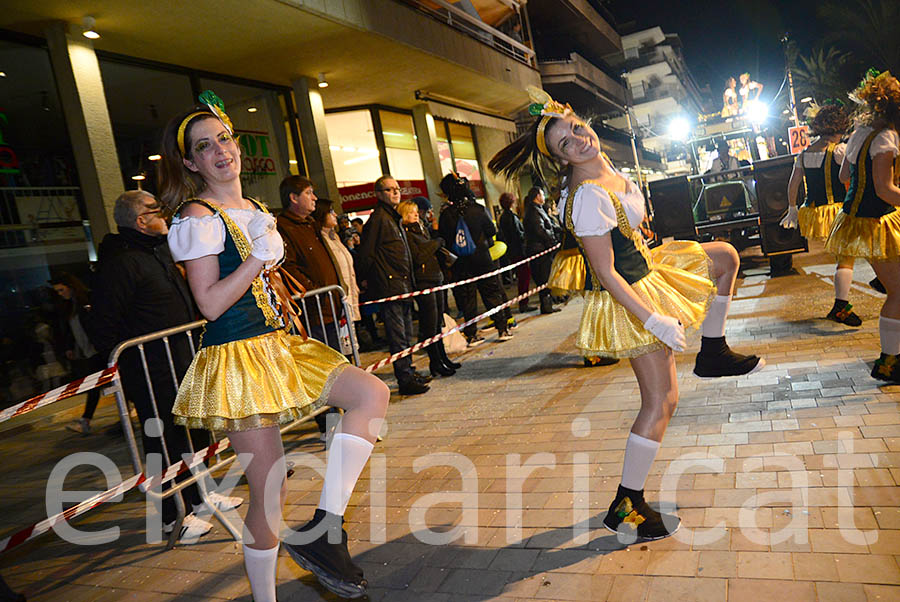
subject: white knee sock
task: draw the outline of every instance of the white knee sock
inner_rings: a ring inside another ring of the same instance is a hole
[[[276,602],[276,574],[279,545],[269,549],[255,549],[243,544],[243,549],[245,569],[249,579],[254,602]]]
[[[354,435],[343,433],[339,433],[334,436],[329,448],[326,469],[326,473],[318,507],[333,514],[343,516],[356,483],[374,447],[372,443]]]
[[[834,279],[835,299],[846,301],[849,299],[849,293],[853,275],[853,268],[837,268],[835,274]]]
[[[629,436],[626,444],[621,483],[623,487],[634,490],[643,490],[646,479],[660,447],[660,443],[643,437],[632,432]]]
[[[900,320],[888,318],[882,316],[879,320],[879,328],[881,344],[881,349],[883,353],[891,355],[896,355],[900,354]]]
[[[725,333],[725,323],[731,303],[732,296],[717,295],[711,303],[706,316],[702,324],[701,333],[703,337],[714,338],[723,337]]]

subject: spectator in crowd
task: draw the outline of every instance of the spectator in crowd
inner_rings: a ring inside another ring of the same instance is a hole
[[[359,254],[361,271],[368,275],[369,295],[377,299],[412,292],[415,288],[412,260],[406,237],[397,208],[400,201],[400,187],[394,178],[384,174],[374,184],[377,205],[364,227]],[[384,322],[390,353],[394,354],[409,347],[413,336],[412,319],[412,301],[408,299],[382,302],[380,311]],[[410,355],[399,359],[393,365],[401,395],[412,395],[429,391],[427,383],[430,379],[415,372]]]
[[[494,264],[489,251],[497,231],[484,207],[477,203],[466,179],[451,172],[443,178],[440,185],[449,202],[449,206],[440,214],[439,231],[444,240],[452,241],[450,250],[459,257],[452,266],[453,279],[458,281],[482,275],[494,270]],[[476,290],[480,292],[484,306],[488,309],[504,304],[506,298],[498,276],[494,275],[468,284],[455,287],[457,293],[456,297],[467,321],[477,316],[477,305]],[[509,316],[504,310],[493,314],[493,323],[498,332],[498,341],[505,341],[512,338],[508,325]],[[484,342],[484,338],[478,335],[477,323],[465,327],[464,332],[469,346],[474,347]],[[464,251],[460,247],[473,245],[471,250]],[[467,241],[463,226],[468,230],[468,236],[472,239]]]
[[[402,201],[398,208],[402,219],[414,264],[414,273],[417,291],[441,285],[443,281],[443,276],[437,254],[444,249],[444,241],[440,237],[432,238],[429,231],[420,220],[419,207],[414,201]],[[444,312],[442,298],[438,293],[433,292],[417,296],[419,324],[418,341],[423,341],[440,333],[442,329]],[[447,356],[443,341],[439,339],[425,348],[430,361],[430,371],[432,375],[452,376],[460,364],[452,363]]]
[[[500,236],[507,245],[507,251],[506,255],[510,264],[518,262],[525,258],[525,233],[524,226],[516,212],[518,202],[514,194],[505,191],[500,197],[499,202],[503,210],[498,222]],[[531,274],[528,263],[523,263],[516,268],[518,287],[518,296],[526,293],[529,289]],[[519,301],[519,313],[533,311],[535,307],[528,305],[528,298],[524,298]]]
[[[559,242],[556,237],[556,229],[551,218],[544,209],[545,199],[542,189],[538,187],[532,187],[529,191],[525,199],[524,228],[525,250],[526,255],[531,256],[551,248]],[[549,278],[553,257],[553,253],[547,253],[530,261],[531,275],[538,286],[546,284]],[[561,311],[552,305],[551,292],[548,287],[540,291],[540,314],[548,314]]]
[[[61,300],[59,308],[57,333],[58,343],[71,367],[72,380],[82,378],[105,368],[105,357],[97,352],[89,336],[91,326],[89,322],[90,318],[89,290],[75,275],[64,272],[49,282]],[[67,425],[67,429],[86,435],[91,433],[91,422],[100,398],[100,388],[95,388],[87,393],[83,414],[79,420]]]
[[[119,232],[106,235],[99,247],[99,261],[92,297],[93,338],[102,358],[108,357],[114,347],[125,340],[194,321],[197,314],[189,288],[171,256],[166,237],[168,226],[161,213],[163,205],[149,192],[134,190],[123,193],[116,201],[113,216]],[[172,409],[178,382],[173,382],[167,351],[163,342],[158,340],[143,345],[152,392],[148,387],[140,354],[136,348],[127,349],[118,360],[125,395],[134,404],[142,425],[158,416],[162,422],[166,451],[160,437],[148,436],[146,427],[142,428],[144,454],[167,454],[169,463],[176,463],[184,453],[192,453],[186,430],[174,424]],[[203,500],[196,484],[183,489],[190,513],[185,517],[180,536],[189,544],[210,530],[211,524],[195,516],[203,508]],[[182,379],[192,360],[192,347],[187,333],[169,337],[172,365],[178,381]],[[174,497],[167,497],[162,502],[163,531],[169,533],[174,528],[177,512]],[[210,492],[207,498],[220,509],[227,510],[239,506],[243,500]],[[190,430],[195,451],[211,444],[207,431]],[[152,401],[155,397],[156,411]]]
[[[363,232],[364,224],[363,220],[359,217],[351,219],[351,227],[357,231],[361,238]]]
[[[280,194],[283,210],[277,218],[277,228],[285,244],[285,250],[283,268],[292,276],[297,279],[306,290],[310,290],[340,284],[339,276],[322,237],[321,227],[313,219],[317,198],[315,194],[312,181],[303,176],[291,175],[283,179],[280,185]],[[339,331],[334,313],[327,297],[322,297],[321,307],[314,302],[305,303],[305,316],[308,321],[308,336],[322,342],[341,353]],[[327,418],[325,413],[315,416],[323,442],[328,431]],[[340,308],[339,300],[334,296],[334,308]],[[333,408],[330,413],[339,411]]]
[[[331,200],[321,198],[316,200],[316,207],[312,216],[320,230],[322,239],[334,265],[337,271],[340,283],[346,294],[350,313],[348,320],[354,324],[362,319],[358,308],[359,298],[359,288],[357,284],[353,257],[350,251],[340,240],[335,230],[338,223],[337,216]],[[349,232],[350,228],[344,231]]]

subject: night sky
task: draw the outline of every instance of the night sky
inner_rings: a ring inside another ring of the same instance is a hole
[[[720,104],[725,79],[731,74],[736,78],[742,72],[749,71],[754,79],[765,85],[763,99],[770,102],[784,78],[784,58],[780,37],[787,30],[805,55],[815,42],[818,26],[815,15],[815,6],[819,3],[808,0],[794,0],[778,2],[762,0],[725,0],[717,2],[645,0],[613,0],[605,4],[615,16],[622,34],[660,25],[665,33],[677,33],[681,38],[687,63],[699,85],[709,84],[716,103]]]

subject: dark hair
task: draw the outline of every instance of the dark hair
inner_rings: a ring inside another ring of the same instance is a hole
[[[73,296],[72,301],[77,303],[82,306],[89,304],[89,290],[85,284],[78,278],[69,272],[61,272],[49,280],[50,286],[62,284],[72,290]],[[74,305],[72,309],[74,310]]]
[[[389,179],[393,179],[396,181],[394,177],[389,174],[384,174],[377,179],[374,183],[374,190],[377,192],[381,191],[382,186],[385,180]]]
[[[157,167],[157,180],[160,199],[168,211],[175,211],[182,202],[195,196],[206,188],[206,184],[200,175],[189,170],[184,164],[183,159],[191,159],[191,132],[196,124],[207,118],[218,119],[207,107],[194,107],[175,116],[167,124],[163,132],[161,158]],[[178,131],[185,118],[194,112],[206,114],[191,119],[185,128],[184,137],[185,154],[183,156],[178,145]]]
[[[356,223],[362,224],[364,223],[362,219],[358,217],[354,218],[351,221],[352,224],[358,224]]]
[[[823,135],[828,136],[836,134],[842,134],[846,132],[849,126],[849,121],[848,116],[843,107],[836,105],[823,105],[810,122],[811,134],[820,136]]]
[[[322,229],[324,226],[326,216],[332,211],[333,203],[331,200],[323,198],[317,198],[315,205],[315,209],[311,215],[318,229]]]
[[[500,206],[505,209],[510,210],[516,202],[516,196],[509,192],[505,192],[500,195],[499,202]]]
[[[288,209],[291,205],[290,194],[300,194],[309,187],[314,186],[313,182],[308,178],[304,176],[292,175],[284,178],[279,187],[279,192],[283,208]]]
[[[535,186],[528,191],[525,197],[525,204],[527,205],[532,203],[536,199],[538,195],[543,193],[542,188]]]
[[[510,180],[521,170],[527,166],[532,168],[536,176],[534,180],[546,183],[547,179],[544,174],[544,166],[549,163],[556,171],[558,176],[563,176],[561,167],[554,159],[544,156],[537,147],[537,132],[541,117],[538,118],[527,132],[496,153],[488,163],[488,168],[494,173],[502,176]],[[563,120],[558,117],[552,117],[544,128],[545,139],[550,129]]]

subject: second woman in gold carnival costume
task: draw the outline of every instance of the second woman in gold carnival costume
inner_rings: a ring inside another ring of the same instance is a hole
[[[825,240],[830,232],[835,218],[841,210],[846,190],[839,174],[846,147],[841,141],[848,128],[848,121],[844,107],[833,104],[827,104],[815,110],[810,122],[811,132],[819,138],[796,157],[788,188],[789,210],[780,223],[784,228],[799,228],[802,235],[808,239]],[[825,318],[851,326],[861,326],[861,320],[853,311],[848,299],[853,275],[854,257],[838,257],[834,280],[835,302]],[[805,184],[805,201],[802,207],[797,208],[797,198],[801,184]]]
[[[643,487],[678,399],[674,353],[685,348],[684,328],[702,326],[703,337],[694,372],[706,377],[748,374],[765,365],[759,357],[738,355],[728,348],[724,336],[725,321],[739,264],[737,252],[727,243],[674,242],[649,252],[638,228],[644,216],[644,199],[639,189],[612,166],[600,149],[598,135],[567,106],[559,104],[537,89],[531,93],[538,102],[529,109],[539,117],[527,133],[492,157],[489,168],[510,178],[529,163],[540,175],[542,159],[548,159],[564,170],[563,188],[559,205],[566,229],[572,232],[585,259],[593,290],[585,291],[583,315],[575,343],[582,351],[630,360],[641,391],[641,407],[626,443],[621,483],[603,523],[624,540],[664,538],[672,534],[681,524],[677,516],[659,513],[645,502]]]
[[[348,500],[371,452],[385,413],[390,391],[380,380],[348,364],[342,355],[312,339],[287,334],[286,329],[296,319],[278,267],[285,251],[273,217],[261,203],[243,196],[241,184],[241,153],[222,102],[209,91],[200,96],[204,104],[171,119],[164,132],[159,184],[161,197],[175,216],[167,238],[174,258],[184,263],[189,285],[206,323],[199,350],[181,383],[173,410],[176,424],[225,432],[242,462],[250,491],[250,503],[244,526],[244,563],[255,602],[274,602],[281,509],[286,496],[285,463],[279,426],[327,404],[346,410],[331,444],[320,501],[312,520],[284,541],[288,552],[300,566],[312,572],[328,590],[346,597],[364,596],[367,585],[361,569],[351,561],[342,524]]]
[[[879,324],[881,355],[876,361],[871,374],[874,378],[894,382],[900,382],[900,277],[900,213],[895,208],[900,205],[900,188],[897,181],[900,176],[900,83],[887,72],[879,74],[871,69],[852,96],[860,105],[857,126],[849,138],[841,169],[841,179],[850,183],[841,211],[836,218],[825,248],[836,256],[868,259],[888,294],[881,310]]]

